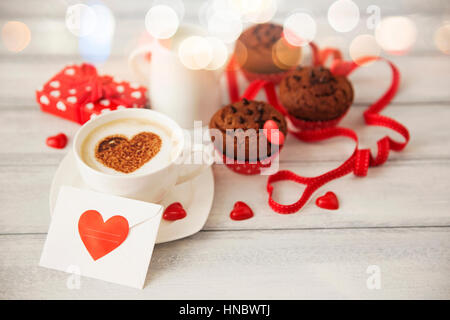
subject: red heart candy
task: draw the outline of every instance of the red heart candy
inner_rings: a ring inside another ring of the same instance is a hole
[[[237,201],[239,202],[236,202],[230,214],[230,218],[234,220],[244,220],[253,217],[253,212],[249,206],[245,203],[241,201]]]
[[[129,230],[128,220],[122,216],[117,215],[112,217],[105,222],[104,222],[100,213],[94,210],[86,210],[80,217],[78,223],[78,229],[81,239],[92,258],[96,260],[106,255],[118,247],[127,237]]]
[[[280,131],[276,122],[272,120],[267,120],[264,124],[263,129],[265,129],[264,134],[265,134],[268,141],[274,144],[281,145],[285,144],[284,143],[285,138],[284,133]],[[272,136],[273,130],[277,130],[278,134],[277,141],[272,140]]]
[[[329,191],[324,195],[316,199],[316,205],[321,208],[331,210],[336,210],[339,208],[339,204],[337,196],[333,192]]]
[[[46,144],[50,147],[54,148],[61,149],[65,147],[68,141],[68,140],[67,136],[63,133],[60,133],[54,136],[51,136],[46,139]]]
[[[177,202],[170,204],[165,210],[163,214],[163,219],[170,221],[173,221],[185,218],[187,214],[180,202]]]

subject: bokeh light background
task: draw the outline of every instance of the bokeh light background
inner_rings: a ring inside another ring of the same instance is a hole
[[[284,26],[285,39],[290,46],[305,46],[303,59],[308,59],[308,43],[313,40],[321,46],[334,46],[341,49],[346,59],[356,59],[364,55],[398,56],[428,52],[443,55],[450,55],[450,19],[449,2],[444,0],[421,1],[417,0],[391,2],[386,0],[380,1],[325,0],[311,1],[267,0],[156,0],[152,1],[90,0],[85,1],[65,0],[20,0],[14,4],[4,1],[0,2],[0,14],[2,30],[1,54],[16,55],[27,53],[38,55],[45,54],[66,57],[75,62],[88,61],[100,66],[117,57],[126,57],[137,45],[160,39],[170,46],[170,39],[182,24],[195,24],[205,29],[205,35],[193,37],[181,45],[178,51],[180,60],[190,69],[222,69],[233,50],[235,42],[243,30],[252,24],[273,21]],[[20,1],[28,6],[27,12],[35,13],[16,20],[7,20],[2,17],[20,16]]]

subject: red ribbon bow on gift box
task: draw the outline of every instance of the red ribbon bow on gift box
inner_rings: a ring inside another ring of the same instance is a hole
[[[114,110],[120,107],[128,108],[133,107],[144,107],[146,102],[145,94],[146,88],[135,85],[131,85],[127,82],[121,81],[115,81],[113,77],[106,75],[102,76],[98,74],[96,68],[92,65],[84,63],[79,66],[75,65],[67,66],[53,77],[45,84],[43,89],[36,92],[37,101],[40,103],[42,110],[82,124],[91,118],[91,116],[106,111]]]
[[[304,206],[315,191],[326,183],[352,172],[357,176],[363,177],[367,175],[369,167],[378,166],[386,162],[391,150],[400,151],[404,149],[409,142],[410,136],[407,128],[398,122],[380,113],[390,102],[397,92],[400,80],[400,74],[393,62],[377,57],[365,57],[355,62],[343,61],[339,50],[330,47],[320,51],[314,43],[310,43],[313,54],[313,65],[318,66],[323,65],[329,57],[333,58],[330,69],[333,74],[347,76],[361,65],[374,61],[386,61],[392,70],[392,81],[387,91],[363,113],[366,125],[386,127],[398,133],[405,139],[402,143],[386,136],[377,141],[377,154],[374,158],[369,149],[358,149],[358,135],[352,130],[347,128],[334,126],[308,130],[288,131],[300,140],[307,142],[313,142],[341,136],[349,138],[356,142],[355,150],[349,158],[340,166],[330,171],[315,177],[304,177],[287,170],[283,170],[269,176],[267,183],[267,191],[269,195],[269,205],[275,211],[282,214],[287,214],[296,212]],[[297,202],[285,206],[275,201],[272,196],[274,187],[273,183],[285,180],[289,180],[307,186]],[[264,89],[269,103],[290,119],[292,118],[278,100],[274,83],[262,80],[258,80],[251,82],[242,97],[253,99],[259,90]],[[236,75],[230,68],[227,74],[231,101],[237,100],[239,96]],[[295,126],[295,117],[292,122]]]

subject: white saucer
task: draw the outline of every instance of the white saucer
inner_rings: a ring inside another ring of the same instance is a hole
[[[177,201],[181,202],[187,213],[186,218],[175,221],[167,221],[162,218],[156,242],[157,243],[167,242],[183,238],[194,234],[201,230],[207,220],[212,205],[214,194],[214,180],[211,166],[200,175],[188,182],[175,186],[173,190],[161,203],[164,207],[170,204]],[[88,188],[83,181],[77,170],[75,158],[71,150],[61,162],[56,172],[51,185],[50,192],[50,213],[52,214],[59,190],[61,186],[66,185],[81,188]],[[190,189],[192,194],[189,200],[185,200],[182,195],[186,194],[185,189]]]

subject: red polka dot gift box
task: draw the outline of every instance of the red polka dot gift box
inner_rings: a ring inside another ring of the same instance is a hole
[[[44,85],[42,89],[36,91],[36,98],[41,107],[41,110],[81,124],[98,115],[118,109],[129,108],[143,108],[146,103],[146,88],[141,86],[122,81],[107,75],[102,76],[98,74],[96,68],[92,65],[84,63],[80,65],[70,65],[65,67],[48,81]]]

